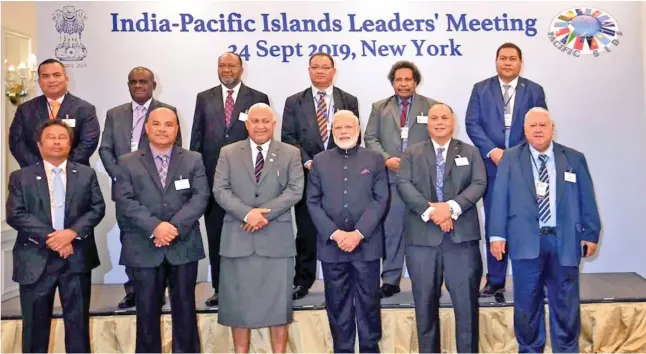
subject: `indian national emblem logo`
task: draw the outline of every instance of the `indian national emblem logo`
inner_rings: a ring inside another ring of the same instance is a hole
[[[584,55],[593,55],[595,58],[604,52],[609,52],[615,47],[619,45],[618,39],[622,34],[619,30],[617,21],[608,13],[595,8],[584,7],[565,10],[555,17],[550,24],[550,31],[548,34],[550,40],[557,49],[567,54],[577,57]]]
[[[87,55],[87,50],[85,46],[81,41],[81,35],[84,29],[84,22],[87,18],[86,12],[81,9],[76,10],[74,6],[64,6],[62,10],[58,8],[52,15],[52,19],[55,23],[55,27],[60,37],[60,41],[55,50],[55,57],[61,61],[82,61]]]

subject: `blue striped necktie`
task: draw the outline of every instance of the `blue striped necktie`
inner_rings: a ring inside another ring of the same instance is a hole
[[[443,181],[445,170],[445,161],[442,154],[443,154],[444,148],[438,148],[436,155],[436,181],[435,185],[437,197],[437,202],[443,202]]]
[[[538,156],[541,163],[539,173],[539,180],[547,185],[546,192],[544,196],[539,198],[538,205],[539,203],[539,217],[541,222],[546,223],[551,219],[550,200],[549,179],[546,163],[549,158],[547,155],[542,154]]]

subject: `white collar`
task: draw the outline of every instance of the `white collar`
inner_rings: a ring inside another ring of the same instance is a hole
[[[332,85],[327,88],[323,90],[320,90],[316,88],[313,84],[311,88],[313,97],[316,98],[318,97],[318,93],[319,91],[323,91],[326,93],[326,97],[332,97],[333,92],[333,88],[334,86]]]
[[[262,146],[263,152],[267,152],[272,139],[269,140],[261,145],[260,144],[261,148]],[[254,142],[250,137],[249,139],[251,148],[254,153],[257,151],[257,146],[260,146]]]
[[[237,95],[240,89],[242,82],[243,81],[239,81],[234,87],[230,89],[223,84],[222,83],[223,96],[225,96],[225,98],[229,90],[233,90],[233,96],[236,96],[237,98]]]
[[[57,167],[62,169],[63,172],[67,171],[66,170],[67,160],[63,161],[59,166],[55,166],[51,163],[47,161],[43,160],[43,164],[45,169],[48,173],[53,173],[53,171],[52,170]]]
[[[509,82],[508,86],[509,84],[514,91],[515,91],[518,83],[519,79],[520,76],[518,76],[510,82]],[[498,78],[500,85],[500,87],[504,90],[503,84],[504,86],[505,84],[499,76]]]
[[[152,101],[152,97],[142,105],[144,106],[146,112],[148,111]],[[132,102],[132,108],[133,112],[137,110],[136,109],[139,105],[137,102],[133,101]]]
[[[444,148],[444,152],[448,151],[448,148],[452,140],[452,138],[448,140],[447,143],[441,146],[436,142],[434,141],[436,140],[431,139],[434,149],[434,151],[437,151],[438,148]]]

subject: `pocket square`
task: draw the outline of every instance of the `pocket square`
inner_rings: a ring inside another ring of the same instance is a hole
[[[362,170],[360,174],[362,175],[366,175],[372,173],[367,169],[363,169],[365,170]]]

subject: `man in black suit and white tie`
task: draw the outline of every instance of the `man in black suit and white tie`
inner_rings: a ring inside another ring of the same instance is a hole
[[[335,143],[331,133],[332,115],[339,110],[349,110],[359,118],[358,102],[356,97],[334,86],[333,82],[336,72],[333,57],[326,53],[314,53],[309,60],[309,73],[312,86],[287,98],[284,106],[282,130],[282,141],[300,149],[303,162],[306,186],[308,176],[314,156],[320,152],[335,148]],[[316,248],[317,240],[316,228],[311,218],[307,206],[305,189],[300,202],[295,205],[295,214],[297,230],[296,243],[297,252],[293,296],[294,300],[299,299],[307,295],[316,278],[317,256]],[[362,142],[360,134],[358,143]]]
[[[195,109],[190,144],[190,150],[201,153],[209,185],[209,190],[212,190],[215,171],[221,148],[232,143],[247,139],[248,135],[245,125],[249,108],[254,104],[261,102],[269,105],[268,95],[244,85],[241,81],[243,71],[243,63],[241,58],[238,54],[231,52],[226,52],[218,60],[218,76],[221,84],[198,94]],[[215,294],[206,300],[206,306],[218,306],[218,296],[220,265],[220,247],[222,226],[225,212],[212,195],[204,217],[207,234],[212,283]]]
[[[57,287],[61,300],[65,330],[65,342],[66,352],[90,353],[89,312],[91,289],[91,271],[100,264],[94,237],[94,229],[104,217],[105,205],[95,172],[87,166],[68,160],[74,137],[72,129],[59,120],[49,120],[40,125],[37,130],[39,154],[44,161],[13,172],[10,177],[7,205],[7,223],[19,232],[13,251],[14,259],[13,280],[19,284],[22,319],[22,352],[48,352],[53,305]]]
[[[119,172],[116,183],[116,210],[121,216],[120,226],[124,233],[120,264],[133,268],[137,321],[136,352],[161,352],[161,334],[160,319],[165,286],[168,281],[172,314],[172,352],[200,352],[200,344],[197,326],[195,295],[198,261],[205,257],[198,219],[204,214],[210,194],[200,153],[191,152],[174,144],[178,130],[178,118],[172,110],[162,107],[151,112],[145,126],[149,141],[149,145],[119,158]]]
[[[100,158],[110,178],[114,181],[118,173],[118,160],[121,156],[149,145],[148,137],[144,129],[144,125],[150,112],[159,107],[167,107],[177,114],[176,108],[153,98],[153,92],[157,84],[152,71],[144,67],[134,67],[128,75],[128,87],[132,101],[108,110],[99,151]],[[126,296],[119,302],[118,307],[122,309],[135,306],[134,286],[132,280],[132,269],[126,266],[126,273],[128,280],[124,285]],[[175,144],[181,147],[181,129],[178,128],[178,134]],[[112,200],[115,200],[116,188],[112,187]],[[121,230],[120,239],[123,243],[123,234]],[[121,217],[117,215],[118,223]]]
[[[12,154],[22,168],[42,161],[35,136],[37,127],[43,122],[49,120],[61,120],[73,129],[74,136],[68,160],[80,163],[89,166],[89,160],[99,144],[100,126],[96,114],[95,106],[67,92],[69,79],[66,73],[64,65],[59,61],[54,59],[47,59],[38,66],[39,85],[43,94],[19,106],[10,127],[9,146]]]

